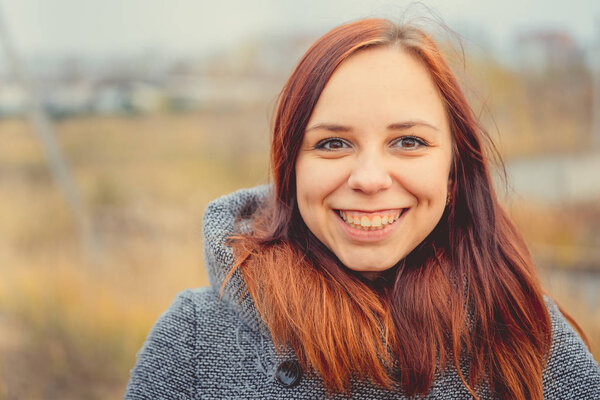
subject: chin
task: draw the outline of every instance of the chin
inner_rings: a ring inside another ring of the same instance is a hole
[[[381,262],[375,262],[372,260],[368,260],[370,261],[365,260],[364,262],[358,263],[357,262],[349,263],[342,262],[347,268],[356,272],[363,273],[380,273],[389,269],[393,267],[397,263]]]

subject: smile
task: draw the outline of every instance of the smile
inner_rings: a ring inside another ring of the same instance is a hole
[[[343,210],[333,210],[334,214],[339,222],[340,229],[353,241],[359,243],[364,243],[377,242],[385,239],[391,236],[397,229],[404,217],[411,208],[400,208],[371,212]]]
[[[365,212],[345,210],[336,210],[338,214],[346,224],[355,229],[364,230],[379,230],[383,229],[388,225],[392,224],[401,216],[405,209],[393,209],[389,210],[385,210],[372,212]]]

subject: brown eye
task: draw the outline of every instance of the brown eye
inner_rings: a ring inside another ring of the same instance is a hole
[[[418,144],[416,140],[412,138],[405,138],[401,140],[402,147],[407,148],[412,148],[417,147]]]
[[[423,146],[427,146],[427,143],[423,140],[416,137],[410,136],[406,136],[408,137],[403,137],[398,139],[395,143],[397,145],[402,149],[407,150],[414,150],[419,148]]]
[[[318,143],[315,147],[318,149],[323,149],[331,151],[336,150],[342,149],[349,146],[346,142],[341,139],[335,138],[330,138],[332,139],[327,139]]]

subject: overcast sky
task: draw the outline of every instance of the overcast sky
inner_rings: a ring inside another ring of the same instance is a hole
[[[60,54],[103,55],[153,49],[185,53],[201,53],[217,47],[239,41],[248,36],[283,33],[294,30],[312,30],[322,33],[340,23],[366,16],[385,16],[397,19],[412,1],[394,0],[216,0],[0,0],[0,12],[18,50],[23,55],[29,56],[37,53]],[[422,2],[439,14],[451,28],[461,32],[472,32],[472,40],[477,41],[483,38],[499,46],[506,45],[517,31],[529,27],[556,27],[568,30],[585,44],[600,35],[600,0],[432,0]],[[415,6],[412,14],[427,15],[423,7]]]

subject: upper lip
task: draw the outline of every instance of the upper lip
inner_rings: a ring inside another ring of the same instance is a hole
[[[405,207],[398,207],[396,208],[385,208],[374,210],[369,210],[351,209],[337,208],[336,211],[353,212],[368,214],[371,213],[377,213],[390,212],[401,211],[405,209]]]

